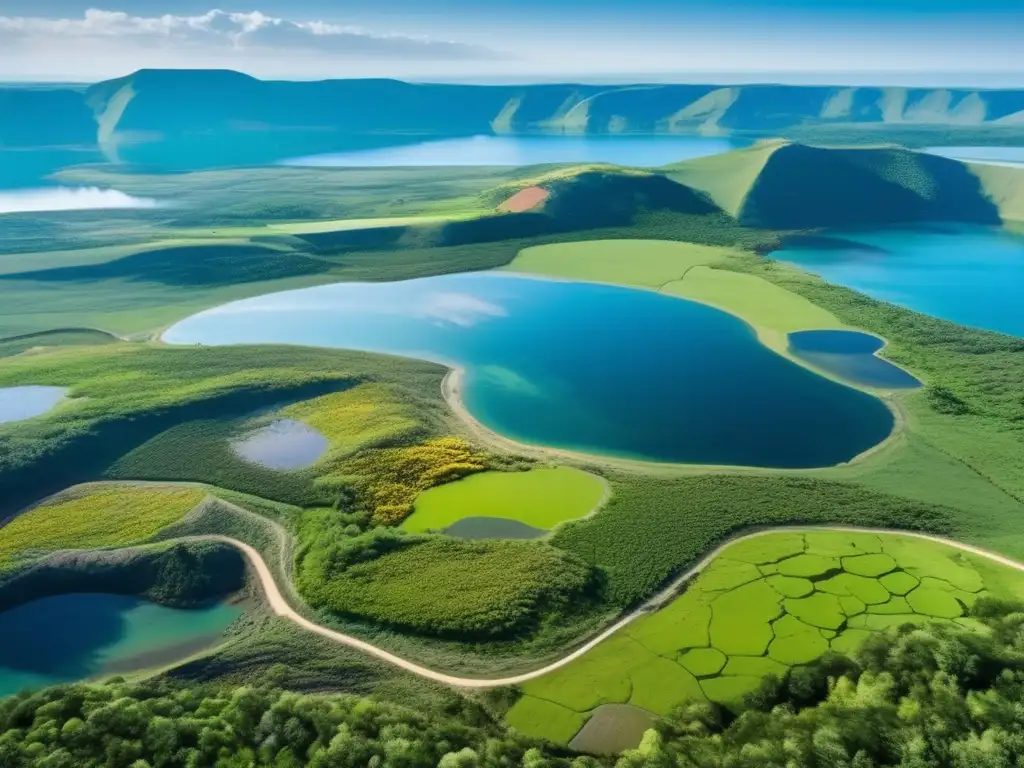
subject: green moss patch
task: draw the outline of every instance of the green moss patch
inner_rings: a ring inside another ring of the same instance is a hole
[[[790,533],[760,535],[727,548],[684,592],[661,610],[639,619],[568,666],[522,686],[525,693],[580,714],[606,704],[631,704],[661,715],[686,702],[706,698],[737,710],[745,694],[757,688],[767,674],[782,676],[793,666],[808,664],[830,650],[850,655],[876,632],[906,624],[972,622],[963,616],[964,608],[982,592],[1004,597],[1024,596],[1024,574],[989,561],[977,562],[944,545],[894,534]],[[536,735],[559,731],[565,734],[579,719],[551,709],[555,723],[538,728]],[[529,701],[516,706],[529,709]]]
[[[792,598],[800,598],[809,595],[815,590],[812,582],[806,579],[794,577],[778,575],[767,577],[767,583],[780,594],[785,597]]]
[[[815,554],[808,554],[804,553],[785,560],[779,563],[779,573],[783,575],[806,578],[821,577],[831,572],[841,570],[841,565],[838,559]]]
[[[938,618],[956,618],[963,615],[963,607],[952,594],[946,591],[921,586],[907,594],[906,600],[915,613]]]
[[[896,568],[896,562],[891,555],[880,553],[878,554],[868,554],[842,558],[842,566],[845,572],[867,577],[877,577],[890,572]]]
[[[678,661],[690,672],[699,677],[713,675],[721,671],[726,664],[727,658],[722,652],[714,648],[695,648],[680,656]]]
[[[804,552],[805,544],[803,535],[795,533],[781,533],[761,536],[739,542],[729,547],[722,556],[732,560],[736,560],[758,565],[774,564],[781,560]]]
[[[903,571],[896,571],[884,575],[879,580],[882,586],[891,594],[903,596],[918,586],[919,580],[915,577]]]
[[[819,592],[805,598],[797,599],[786,599],[783,605],[789,615],[794,616],[808,624],[825,629],[837,629],[845,622],[846,617],[836,596]]]

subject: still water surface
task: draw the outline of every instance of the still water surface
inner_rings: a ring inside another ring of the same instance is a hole
[[[1024,238],[998,230],[954,225],[936,225],[924,227],[832,234],[831,246],[792,247],[772,253],[773,257],[818,274],[830,282],[852,288],[876,299],[965,325],[1024,337],[1024,312],[1021,307],[1024,294]]]
[[[133,597],[107,594],[83,593],[54,596],[36,600],[0,613],[0,696],[9,695],[25,688],[36,688],[108,673],[121,673],[173,663],[217,642],[221,634],[243,611],[239,606],[220,604],[193,610],[172,609]]]
[[[28,385],[24,386],[0,388],[0,424],[23,420],[44,414],[57,405],[65,396],[68,390],[62,387]]]
[[[843,379],[859,385],[885,389],[904,389],[921,387],[921,382],[905,370],[876,355],[884,346],[883,340],[872,335],[856,331],[836,330],[807,330],[790,333],[788,337],[789,352],[794,356]]]
[[[629,458],[691,463],[783,467],[825,466],[848,460],[885,439],[894,424],[891,412],[879,399],[829,380],[775,354],[759,343],[752,329],[736,317],[704,305],[651,292],[606,285],[555,281],[479,272],[400,282],[328,285],[243,300],[192,316],[166,331],[164,341],[179,344],[287,343],[387,352],[464,367],[463,400],[474,417],[493,430],[523,442]]]
[[[750,142],[715,137],[655,136],[482,136],[423,142],[416,144],[310,156],[283,161],[287,165],[319,167],[328,166],[366,167],[377,166],[518,166],[549,163],[570,163],[603,162],[631,166],[658,166],[693,158],[725,152],[745,146]]]

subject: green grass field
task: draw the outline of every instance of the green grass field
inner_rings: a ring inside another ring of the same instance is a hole
[[[56,498],[18,517],[0,529],[0,563],[6,563],[19,556],[67,548],[90,549],[124,546],[148,540],[163,528],[174,523],[199,504],[206,494],[202,489],[161,488],[157,487],[98,486],[78,489]]]
[[[830,649],[851,654],[873,632],[906,623],[955,622],[972,627],[968,609],[982,595],[1013,600],[1024,598],[1024,574],[948,546],[902,536],[820,531],[773,533],[732,544],[677,598],[656,613],[637,620],[571,664],[522,686],[523,696],[508,713],[507,722],[526,734],[566,742],[572,726],[603,703],[630,703],[662,716],[682,702],[707,699],[732,707],[739,706],[744,695],[758,687],[767,673],[782,675],[789,667],[809,663]]]
[[[679,279],[692,267],[719,264],[735,254],[732,249],[677,242],[626,239],[605,241],[571,242],[528,248],[521,251],[507,268],[511,271],[545,276],[655,288]]]
[[[417,532],[440,531],[465,517],[492,517],[516,520],[536,528],[549,530],[563,522],[581,517],[593,511],[604,496],[604,481],[593,475],[571,467],[537,468],[526,472],[486,472],[428,490],[417,497],[412,515],[401,526],[406,530]]]

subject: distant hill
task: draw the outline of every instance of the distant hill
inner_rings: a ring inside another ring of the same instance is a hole
[[[994,225],[1002,222],[1001,208],[1011,201],[1021,202],[1015,190],[1024,189],[1024,173],[1014,180],[1001,173],[983,177],[965,163],[899,148],[826,149],[784,142],[767,142],[748,149],[679,164],[664,169],[671,179],[707,193],[720,207],[745,225],[775,229],[866,226],[921,221],[959,221]],[[992,187],[998,174],[1003,198],[996,198]]]
[[[264,162],[270,159],[444,137],[521,133],[600,134],[790,135],[794,132],[851,128],[876,133],[919,128],[947,138],[958,131],[981,130],[1024,138],[1024,90],[973,90],[783,86],[646,85],[610,86],[569,84],[508,86],[417,84],[381,79],[292,82],[263,81],[232,71],[143,70],[123,78],[100,83],[84,91],[0,88],[0,146],[48,146],[89,143],[102,146],[110,158],[171,167],[200,167]]]

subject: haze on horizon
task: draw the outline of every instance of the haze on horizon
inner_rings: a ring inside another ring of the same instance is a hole
[[[761,82],[939,85],[985,87],[1024,86],[1024,5],[1016,0],[835,0],[825,5],[814,0],[634,0],[628,4],[615,0],[489,0],[353,0],[341,6],[324,0],[233,0],[219,4],[212,0],[5,0],[0,15],[0,81],[55,81],[88,82],[121,76],[142,68],[229,68],[265,78],[300,79],[363,77],[490,82],[555,80]]]

